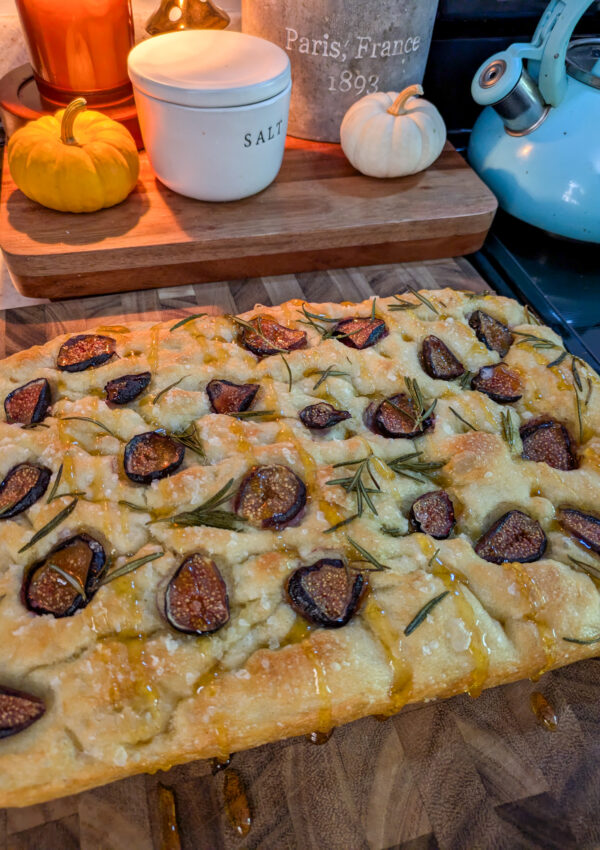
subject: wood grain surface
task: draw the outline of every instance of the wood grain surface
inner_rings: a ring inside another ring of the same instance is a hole
[[[140,181],[134,193],[121,205],[92,214],[76,215],[47,210],[26,198],[14,185],[7,167],[3,169],[0,216],[0,243],[18,291],[30,297],[59,298],[78,296],[84,283],[87,293],[94,294],[266,275],[376,263],[417,260],[464,255],[481,248],[498,205],[492,193],[448,143],[436,164],[420,174],[391,181],[364,177],[354,170],[337,145],[319,144],[289,138],[281,174],[273,185],[255,197],[227,204],[203,203],[175,194],[155,179],[146,155],[142,154]]]
[[[486,691],[476,701],[466,696],[410,707],[383,722],[370,717],[337,729],[327,743],[318,747],[304,739],[291,739],[233,756],[232,766],[244,780],[253,814],[253,824],[246,838],[238,837],[226,818],[223,803],[224,773],[212,775],[209,762],[197,762],[150,776],[141,776],[39,806],[0,811],[0,850],[219,850],[436,850],[547,848],[551,850],[583,850],[600,847],[600,664],[589,660],[546,675],[537,683],[526,681]],[[76,331],[101,323],[175,317],[206,310],[240,311],[297,297],[314,301],[355,300],[402,291],[407,284],[429,289],[447,285],[479,291],[485,285],[465,260],[447,260],[432,263],[313,273],[91,298],[0,312],[2,356],[43,341],[62,331]],[[172,832],[167,843],[158,805],[161,786],[173,790],[177,811],[179,844]],[[530,709],[529,698],[534,689],[544,693],[559,718],[556,732],[543,729]]]

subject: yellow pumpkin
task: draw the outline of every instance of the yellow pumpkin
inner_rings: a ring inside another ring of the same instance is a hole
[[[139,157],[133,137],[125,127],[97,111],[86,110],[86,100],[78,97],[63,110],[28,123],[13,134],[8,145],[8,165],[14,182],[27,197],[51,209],[68,212],[93,212],[122,202],[135,187],[139,173]]]

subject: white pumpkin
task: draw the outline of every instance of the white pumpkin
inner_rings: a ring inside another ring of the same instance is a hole
[[[412,85],[399,94],[379,92],[365,96],[350,107],[343,120],[341,127],[341,143],[343,151],[353,166],[365,175],[381,178],[397,177],[414,174],[427,168],[439,157],[446,141],[446,128],[443,120],[435,105],[419,97],[424,93],[420,85]]]

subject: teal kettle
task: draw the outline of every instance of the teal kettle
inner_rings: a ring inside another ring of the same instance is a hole
[[[600,38],[569,41],[577,23],[591,3],[587,0],[552,0],[541,18],[531,43],[517,43],[492,57],[479,68],[472,83],[472,95],[476,102],[485,107],[473,128],[468,151],[470,164],[496,195],[502,208],[515,217],[559,236],[589,242],[600,242]]]

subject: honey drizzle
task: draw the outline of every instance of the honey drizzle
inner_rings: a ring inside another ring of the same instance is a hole
[[[226,814],[231,825],[235,831],[240,837],[244,837],[249,833],[252,823],[252,815],[249,802],[242,778],[238,772],[229,768],[224,774],[223,794]]]
[[[227,761],[230,757],[231,750],[224,723],[222,713],[217,710],[210,717],[210,724],[216,734],[217,758],[221,761]],[[213,702],[217,694],[218,682],[222,670],[221,665],[217,663],[198,679],[195,685],[195,691],[197,695],[203,691],[208,702]]]
[[[532,681],[536,681],[547,671],[552,668],[556,660],[556,649],[558,641],[555,631],[548,623],[539,616],[539,604],[536,598],[535,582],[532,576],[524,571],[517,562],[503,565],[512,570],[521,591],[522,597],[528,602],[530,610],[525,618],[536,625],[546,658],[546,662],[538,672],[531,676]]]
[[[383,608],[377,602],[374,594],[371,590],[363,609],[363,616],[371,630],[385,651],[392,674],[392,679],[388,694],[391,704],[388,714],[397,713],[409,700],[412,683],[412,670],[404,660],[402,656],[400,635],[393,627]]]
[[[314,627],[302,618],[298,617],[279,646],[283,647],[291,645],[300,644],[302,649],[312,668],[315,690],[319,703],[317,729],[312,734],[330,734],[333,725],[332,716],[332,710],[331,691],[327,682],[327,676],[325,668],[319,658],[318,650],[311,642],[310,637]]]
[[[159,364],[159,345],[161,325],[156,325],[150,328],[150,341],[148,353],[148,361],[152,372],[158,372]]]
[[[530,706],[539,723],[547,730],[553,732],[557,730],[558,724],[558,719],[553,707],[543,694],[538,691],[534,691],[530,697]]]
[[[308,742],[312,743],[314,745],[320,746],[325,744],[329,741],[334,731],[332,727],[328,732],[314,731],[309,733],[305,736]]]
[[[176,802],[174,792],[160,783],[158,786],[158,808],[160,835],[160,850],[181,850],[181,843],[177,820]]]
[[[471,605],[463,592],[462,586],[468,587],[468,578],[454,569],[449,569],[436,554],[436,548],[431,540],[423,535],[419,535],[419,543],[423,552],[431,561],[430,567],[432,574],[441,579],[445,586],[454,597],[460,618],[470,634],[470,639],[468,650],[474,662],[474,666],[467,692],[472,698],[480,695],[487,679],[489,668],[489,662],[490,648],[486,645],[484,632],[478,624],[477,617]]]

